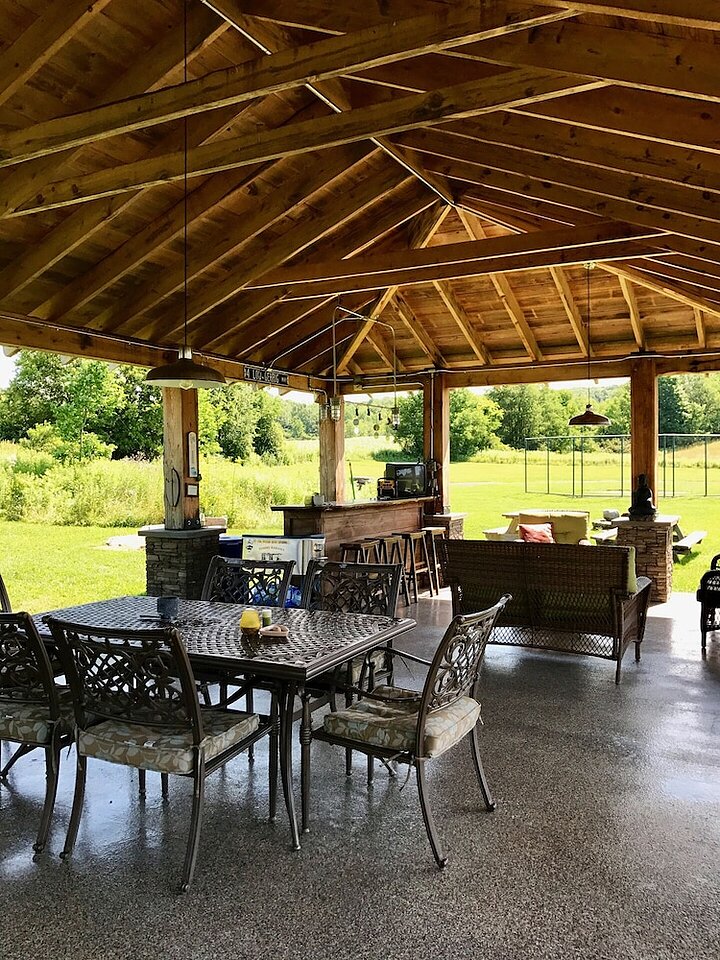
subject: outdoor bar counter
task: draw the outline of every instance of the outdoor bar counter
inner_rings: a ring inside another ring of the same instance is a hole
[[[272,511],[282,511],[284,516],[284,536],[303,537],[315,534],[326,536],[326,557],[336,560],[340,557],[339,547],[341,543],[365,538],[390,535],[394,532],[418,531],[426,523],[425,504],[433,501],[432,497],[424,496],[415,498],[328,503],[321,506],[283,505],[272,506]]]

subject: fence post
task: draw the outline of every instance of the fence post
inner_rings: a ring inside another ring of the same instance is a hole
[[[580,479],[581,497],[584,497],[584,457],[585,435],[585,428],[583,428],[583,433],[581,437],[580,448]]]
[[[624,437],[620,435],[620,494],[621,498],[624,497]]]
[[[527,437],[524,440],[524,474],[525,492],[528,493],[528,452]]]
[[[575,438],[573,435],[572,440],[572,493],[573,499],[576,495],[575,470],[575,459],[576,453]]]
[[[666,454],[667,452],[666,435],[662,435],[662,442],[663,464],[663,497],[667,496],[666,467]]]
[[[550,495],[550,450],[549,443],[550,442],[546,441],[546,478],[547,494]]]
[[[706,435],[704,438],[704,496],[707,497],[708,495],[708,439]]]

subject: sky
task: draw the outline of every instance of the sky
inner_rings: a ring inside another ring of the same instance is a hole
[[[14,369],[14,360],[5,356],[4,353],[0,352],[0,388],[6,387],[11,379]]]

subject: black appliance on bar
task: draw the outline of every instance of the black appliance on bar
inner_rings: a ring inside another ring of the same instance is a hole
[[[384,480],[378,480],[378,499],[419,497],[426,494],[426,468],[424,463],[394,462],[396,463],[386,463]]]

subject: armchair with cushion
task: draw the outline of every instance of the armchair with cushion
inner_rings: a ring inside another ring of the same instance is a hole
[[[74,849],[83,807],[88,757],[160,773],[191,777],[193,784],[193,806],[181,890],[189,889],[196,862],[204,800],[205,779],[263,736],[270,735],[270,817],[275,818],[278,761],[277,718],[218,708],[200,708],[195,680],[180,634],[173,628],[133,631],[92,628],[50,617],[47,621],[58,649],[72,693],[76,727],[77,773],[71,817],[62,858],[68,858]]]
[[[415,767],[421,809],[429,841],[438,868],[444,867],[447,861],[428,800],[425,763],[443,754],[469,735],[476,774],[486,809],[491,812],[495,806],[482,766],[477,725],[480,721],[481,707],[479,702],[478,675],[485,648],[496,620],[510,598],[505,596],[486,611],[453,618],[431,662],[391,648],[384,648],[387,655],[425,664],[429,667],[422,692],[383,684],[369,691],[357,690],[362,698],[345,709],[327,714],[322,729],[315,731],[314,738],[376,757],[388,763],[395,761]]]

